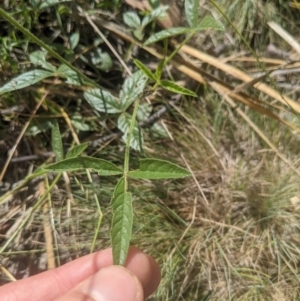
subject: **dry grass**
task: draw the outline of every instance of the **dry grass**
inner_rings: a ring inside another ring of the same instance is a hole
[[[266,116],[239,105],[235,109],[227,104],[226,98],[234,95],[218,93],[207,84],[199,93],[199,100],[186,99],[172,107],[172,113],[163,119],[174,139],[156,137],[150,132],[146,138],[146,155],[174,160],[192,170],[194,176],[187,180],[159,182],[143,181],[131,181],[130,186],[134,193],[134,218],[133,243],[155,257],[162,267],[163,277],[159,290],[150,300],[299,300],[300,210],[299,177],[295,170],[299,169],[299,158],[298,134],[291,129]],[[100,216],[93,195],[96,190],[101,206],[103,218],[95,249],[101,249],[109,245],[109,232],[111,217],[109,202],[116,179],[105,180],[93,174],[93,185],[89,184],[84,173],[70,173],[72,199],[68,193],[65,180],[61,180],[54,185],[51,194],[46,194],[48,207],[38,207],[32,216],[27,215],[54,181],[52,177],[39,179],[43,185],[31,182],[10,196],[1,207],[0,236],[2,246],[15,234],[14,238],[1,257],[1,283],[11,281],[13,277],[20,279],[44,270],[49,266],[49,234],[53,240],[50,244],[55,255],[55,264],[59,265],[89,252]],[[219,3],[227,9],[228,16],[239,28],[244,35],[256,43],[255,30],[271,16],[278,16],[278,9],[273,7],[274,3],[258,1],[224,1]],[[298,116],[291,113],[288,107],[277,109],[278,103],[254,89],[245,88],[253,100],[283,118],[298,126],[299,122]],[[110,141],[98,149],[88,151],[121,165],[124,148],[122,144]],[[230,85],[237,86],[241,78],[230,75],[231,69],[221,69],[214,58],[215,65],[208,62],[201,69]],[[50,138],[46,133],[22,139],[18,151],[29,145],[33,148],[49,150]],[[15,183],[36,167],[34,163],[17,165],[10,163],[7,173],[12,177],[10,182]],[[13,146],[28,117],[17,114],[7,122],[16,122],[17,130],[6,139],[4,154]],[[238,108],[249,117],[277,148],[277,153],[250,126],[238,112]],[[50,91],[52,98],[58,97],[63,105],[66,97],[71,104],[79,91],[66,90],[67,95],[58,96]],[[246,60],[233,63],[250,73],[250,68],[254,72],[261,71],[255,64],[247,62]],[[89,121],[98,119],[84,103],[81,108]],[[71,139],[70,129],[66,127],[63,132],[65,144],[69,146]],[[4,99],[1,109],[7,109],[11,103],[11,99]],[[298,91],[289,93],[294,99],[299,97]],[[283,154],[290,166],[277,155]],[[104,131],[98,123],[95,132]],[[132,163],[136,165],[137,157],[133,153]],[[242,7],[241,14],[236,13],[236,7]],[[70,115],[74,106],[66,107]],[[260,16],[263,9],[270,15]],[[179,69],[173,74],[180,79]],[[27,95],[21,97],[25,104]],[[294,83],[298,83],[297,77],[293,77]],[[28,217],[26,225],[21,224]],[[281,68],[280,62],[274,67]],[[291,79],[284,76],[284,81]],[[288,94],[290,89],[284,88]],[[156,103],[161,104],[161,98]]]
[[[186,184],[178,184],[169,189],[164,204],[175,211],[181,218],[189,224],[187,232],[183,226],[176,241],[169,240],[165,244],[168,250],[163,257],[164,282],[155,300],[198,300],[212,289],[211,300],[299,300],[299,231],[299,177],[269,149],[264,147],[262,142],[243,121],[234,115],[230,108],[223,108],[221,113],[216,110],[209,113],[198,103],[194,102],[181,110],[192,119],[193,124],[188,124],[185,120],[180,128],[174,128],[177,145],[175,152],[184,152],[209,204],[208,206],[192,179]],[[281,128],[269,133],[272,141],[283,134]],[[204,139],[203,135],[211,141],[218,153],[217,157]],[[297,155],[291,155],[289,160],[294,160],[294,166],[297,167]],[[175,156],[170,146],[166,156]],[[211,95],[207,95],[206,100],[209,105]],[[213,126],[213,122],[219,123],[218,128]],[[287,156],[288,147],[284,151]],[[228,118],[231,114],[232,122]],[[181,235],[185,235],[181,241]],[[165,233],[166,238],[170,235]]]
[[[299,24],[296,17],[298,13],[296,9],[292,9],[291,2],[287,1],[273,0],[269,1],[263,0],[222,0],[218,1],[215,1],[226,15],[230,21],[234,24],[247,41],[257,50],[264,50],[265,45],[269,43],[281,43],[280,39],[265,25],[270,21],[275,21],[285,28],[293,34],[297,34],[298,32],[296,28]],[[216,17],[218,14],[215,8],[211,5],[211,1],[207,1],[204,6],[200,11],[201,14],[213,13]],[[240,39],[233,30],[232,32],[232,37],[235,42],[240,41]],[[231,27],[227,23],[226,26]]]

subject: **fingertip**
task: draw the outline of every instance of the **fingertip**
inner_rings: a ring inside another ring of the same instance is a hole
[[[137,277],[129,270],[123,267],[117,266],[110,266],[103,268],[94,275],[85,280],[57,301],[79,301],[83,300],[106,301],[144,301],[144,295],[143,288]]]
[[[151,256],[147,255],[151,268],[151,273],[149,281],[144,289],[145,295],[147,297],[154,293],[155,291],[158,287],[160,283],[161,279],[161,273],[160,268],[158,264]]]
[[[143,286],[146,297],[152,294],[156,290],[159,285],[161,279],[161,275],[159,266],[155,260],[151,256],[147,255],[136,247],[132,246],[130,248],[125,266],[135,274],[138,278]]]

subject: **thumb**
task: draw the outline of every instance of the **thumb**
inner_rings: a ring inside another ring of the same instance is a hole
[[[135,275],[126,268],[119,266],[110,266],[101,269],[94,275],[86,279],[75,287],[65,295],[56,301],[84,301],[82,300],[91,301],[144,301],[144,296],[143,289],[141,284]]]

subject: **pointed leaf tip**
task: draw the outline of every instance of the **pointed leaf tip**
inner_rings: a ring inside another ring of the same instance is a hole
[[[187,170],[173,163],[164,160],[152,159],[141,159],[140,162],[140,167],[138,170],[130,171],[127,175],[132,178],[145,179],[172,179],[181,178],[185,177],[190,176],[190,172]]]
[[[82,154],[83,151],[88,147],[88,143],[85,143],[78,145],[74,147],[70,150],[68,152],[66,155],[67,160],[69,158],[77,157]]]
[[[196,31],[200,31],[205,30],[211,28],[211,29],[224,31],[224,26],[218,21],[214,18],[210,16],[207,16],[203,18],[199,24],[195,29]]]
[[[148,39],[147,39],[145,43],[144,43],[146,46],[154,43],[159,41],[176,35],[183,34],[190,32],[191,30],[190,28],[180,27],[174,27],[176,28],[172,28],[164,30],[163,30],[153,35]]]
[[[185,11],[186,17],[190,27],[193,28],[195,28],[197,24],[198,18],[199,0],[185,0]]]
[[[141,21],[139,17],[136,12],[130,11],[123,13],[123,19],[124,23],[133,28],[137,28],[137,27],[141,26]]]
[[[108,161],[101,159],[90,157],[86,157],[82,156],[84,157],[77,157],[66,159],[56,163],[52,164],[49,165],[43,168],[45,170],[57,172],[70,171],[74,171],[82,169],[92,169],[96,170],[99,174],[101,176],[106,176],[122,174],[122,170],[112,163]]]
[[[55,120],[52,130],[51,134],[52,142],[52,147],[56,157],[56,161],[60,161],[64,159],[64,153],[62,140],[58,122]]]
[[[161,80],[160,83],[162,87],[169,91],[180,94],[185,95],[194,96],[192,97],[197,97],[197,94],[196,94],[192,91],[181,86],[180,86],[174,82],[166,80]]]
[[[10,81],[0,88],[0,95],[9,92],[27,87],[39,82],[48,77],[54,76],[54,73],[48,71],[36,69],[22,74],[14,78]]]

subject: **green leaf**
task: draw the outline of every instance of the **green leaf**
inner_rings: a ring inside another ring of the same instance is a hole
[[[91,89],[84,92],[84,97],[87,101],[94,109],[98,111],[107,113],[109,114],[118,113],[122,111],[122,106],[114,96],[108,92],[101,89]]]
[[[53,164],[51,164],[43,168],[44,169],[50,171],[57,172],[70,171],[74,171],[82,169],[92,169],[96,170],[99,174],[101,176],[106,176],[122,174],[122,170],[112,163],[108,161],[101,159],[90,157],[78,157],[74,158],[69,158]]]
[[[51,71],[56,72],[56,67],[51,64],[47,62],[46,61],[46,56],[47,52],[43,51],[35,51],[29,55],[29,58],[32,64],[33,64],[36,66],[40,66],[47,70]]]
[[[69,38],[70,47],[73,51],[78,44],[80,39],[80,34],[78,32],[74,32]]]
[[[194,92],[190,90],[180,86],[173,82],[172,81],[162,80],[161,82],[160,80],[160,85],[167,90],[171,91],[172,92],[184,95],[194,96],[195,97],[197,96]]]
[[[75,112],[71,117],[71,122],[75,129],[79,130],[80,131],[89,131],[93,130],[93,128],[90,124],[85,122],[85,120],[79,112]]]
[[[162,59],[159,63],[159,64],[156,70],[156,76],[157,80],[160,80],[162,72],[164,67],[165,61],[165,59]]]
[[[47,116],[43,116],[43,118],[34,118],[31,122],[26,132],[26,135],[29,136],[35,136],[40,133],[42,132],[46,132],[47,130],[52,129],[53,125],[53,119],[47,119]]]
[[[142,71],[138,71],[134,73],[133,72],[132,76],[126,78],[124,82],[119,96],[121,104],[123,110],[126,110],[137,98],[144,90],[147,82],[147,78],[143,73]]]
[[[185,177],[190,176],[190,172],[187,170],[173,163],[164,160],[152,159],[141,159],[140,162],[140,166],[138,170],[130,171],[127,175],[132,178],[145,179],[172,179],[181,178]]]
[[[65,2],[69,2],[72,0],[43,0],[45,1],[40,1],[41,5],[40,3],[39,9],[43,9],[51,7],[51,6]]]
[[[88,147],[88,143],[85,143],[78,145],[74,147],[70,150],[69,151],[66,156],[67,160],[69,158],[79,157],[77,156],[81,155],[84,150]]]
[[[190,27],[193,28],[195,28],[197,24],[199,11],[199,0],[185,0],[185,14]]]
[[[130,146],[134,149],[140,151],[142,151],[143,144],[144,142],[142,133],[139,128],[138,124],[135,120],[135,122],[133,130],[131,137]],[[126,144],[132,117],[132,116],[127,113],[126,113],[119,115],[118,122],[118,128],[124,133],[122,137],[123,140]]]
[[[91,60],[93,64],[94,64],[96,68],[101,70],[107,72],[112,68],[113,64],[113,62],[109,53],[105,52],[102,52],[98,47],[98,50],[92,58]]]
[[[161,40],[174,36],[181,34],[184,34],[190,32],[191,30],[190,28],[180,27],[174,27],[176,28],[172,28],[165,30],[161,31],[153,35],[143,44],[148,45],[149,45]]]
[[[40,0],[31,0],[30,2],[31,6],[35,9],[37,9],[39,4],[40,4]]]
[[[137,114],[137,118],[139,121],[143,121],[149,118],[150,115],[152,110],[152,106],[147,103],[143,103],[145,104],[141,104],[138,109]]]
[[[143,38],[144,37],[143,28],[140,27],[138,28],[133,31],[133,35],[139,40],[141,41]]]
[[[103,39],[99,37],[96,38],[96,36],[93,40],[93,45],[94,47],[98,47],[100,44],[104,43]],[[96,48],[97,52],[98,50],[99,49],[101,52],[101,48],[100,48]]]
[[[157,80],[156,81],[156,76],[152,73],[150,69],[140,61],[136,59],[133,60],[135,64],[145,75],[151,79],[156,82]]]
[[[141,24],[141,22],[139,16],[134,12],[130,11],[123,14],[123,21],[129,26],[135,28],[139,27]]]
[[[62,76],[67,78],[66,84],[67,83],[72,85],[76,85],[80,86],[82,84],[79,77],[78,78],[78,74],[67,66],[63,64],[58,68],[58,74]]]
[[[58,122],[55,120],[51,133],[52,139],[52,148],[56,156],[56,160],[57,162],[63,160],[64,158],[64,154],[62,140]]]
[[[155,136],[162,137],[169,137],[169,136],[166,130],[163,126],[158,123],[154,123],[152,127],[150,129],[152,133],[154,133]]]
[[[114,264],[124,266],[127,256],[131,238],[133,221],[133,217],[132,198],[131,194],[125,191],[125,182],[123,178],[116,185],[111,203],[113,211],[111,234],[113,261]]]
[[[158,8],[160,4],[160,0],[148,0],[149,3],[152,8],[153,9],[154,9]]]
[[[69,6],[63,5],[59,5],[57,9],[57,13],[58,12],[60,16],[67,15],[68,15],[68,16],[72,14],[71,7]],[[66,0],[67,3],[70,0]]]
[[[195,31],[201,31],[206,29],[211,28],[215,30],[219,30],[224,31],[224,26],[214,18],[209,16],[204,17],[202,20],[199,24],[195,29],[197,30]]]
[[[50,77],[54,75],[54,73],[49,71],[41,70],[35,69],[37,70],[34,70],[30,71],[18,76],[10,81],[0,88],[0,94],[2,94],[24,88],[30,86],[34,85],[35,83],[39,82],[44,79]]]
[[[167,6],[160,6],[153,10],[152,10],[150,14],[145,16],[142,21],[141,26],[144,27],[146,26],[155,19],[157,18],[161,18],[165,16],[167,11],[169,7]]]

